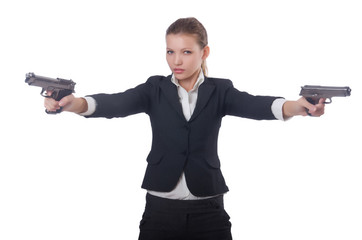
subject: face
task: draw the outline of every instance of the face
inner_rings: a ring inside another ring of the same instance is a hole
[[[166,36],[167,51],[166,58],[169,66],[171,70],[175,76],[179,81],[184,81],[196,79],[201,69],[201,65],[204,60],[208,57],[209,52],[209,48],[207,45],[203,50],[197,42],[196,36],[188,34],[170,34]]]

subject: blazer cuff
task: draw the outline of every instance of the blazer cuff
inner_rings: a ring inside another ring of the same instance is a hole
[[[271,108],[272,112],[274,115],[276,119],[283,121],[285,120],[283,116],[283,106],[286,101],[284,98],[276,98],[272,104]]]
[[[95,112],[97,104],[95,99],[91,97],[88,96],[83,98],[87,101],[88,109],[86,112],[82,113],[81,113],[78,115],[85,116],[89,116],[93,114]]]

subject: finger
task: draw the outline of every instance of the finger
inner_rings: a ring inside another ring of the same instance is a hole
[[[73,101],[74,97],[72,94],[67,96],[66,96],[62,98],[59,102],[59,106],[63,107],[64,106],[68,105],[69,104]]]
[[[44,103],[44,107],[49,111],[54,111],[60,108],[59,104],[58,103],[58,102],[51,98],[45,98]]]
[[[59,102],[59,106],[63,106],[67,105],[69,101],[67,97],[63,97]]]
[[[45,105],[45,108],[49,111],[55,111],[61,108],[59,106]]]
[[[313,110],[309,110],[310,115],[315,117],[319,117],[324,114],[325,104],[325,99],[320,99],[316,105],[313,105],[315,109]]]
[[[325,104],[323,103],[321,103],[317,105],[317,110],[315,114],[316,116],[320,116],[324,114],[325,110]]]
[[[319,104],[325,104],[326,98],[321,98],[318,103]]]
[[[53,92],[54,91],[47,91],[46,94],[47,96],[51,96]]]
[[[302,106],[306,108],[310,114],[314,113],[317,109],[318,108],[314,105],[310,103],[303,97],[299,99],[299,103],[300,102]]]

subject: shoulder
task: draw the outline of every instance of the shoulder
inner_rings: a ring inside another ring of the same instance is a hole
[[[214,85],[218,88],[228,88],[233,87],[233,84],[231,80],[223,78],[206,77],[205,78],[205,82],[206,84],[210,84]]]
[[[159,85],[164,82],[166,81],[170,81],[171,77],[171,75],[167,76],[158,75],[154,75],[154,76],[149,77],[147,81],[147,83],[154,85]]]

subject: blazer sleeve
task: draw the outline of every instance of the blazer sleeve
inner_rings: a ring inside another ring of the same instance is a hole
[[[88,95],[96,100],[96,108],[95,112],[91,115],[86,117],[102,117],[109,118],[120,117],[124,117],[135,114],[148,111],[149,99],[149,93],[152,87],[148,82],[145,83],[137,86],[137,87],[129,89],[123,92],[112,94],[106,94],[102,93],[100,94]]]
[[[225,115],[229,115],[247,118],[258,120],[272,120],[276,119],[272,111],[271,107],[275,99],[280,98],[281,97],[263,96],[255,96],[248,93],[240,91],[233,86],[232,81],[228,80],[225,97]]]

